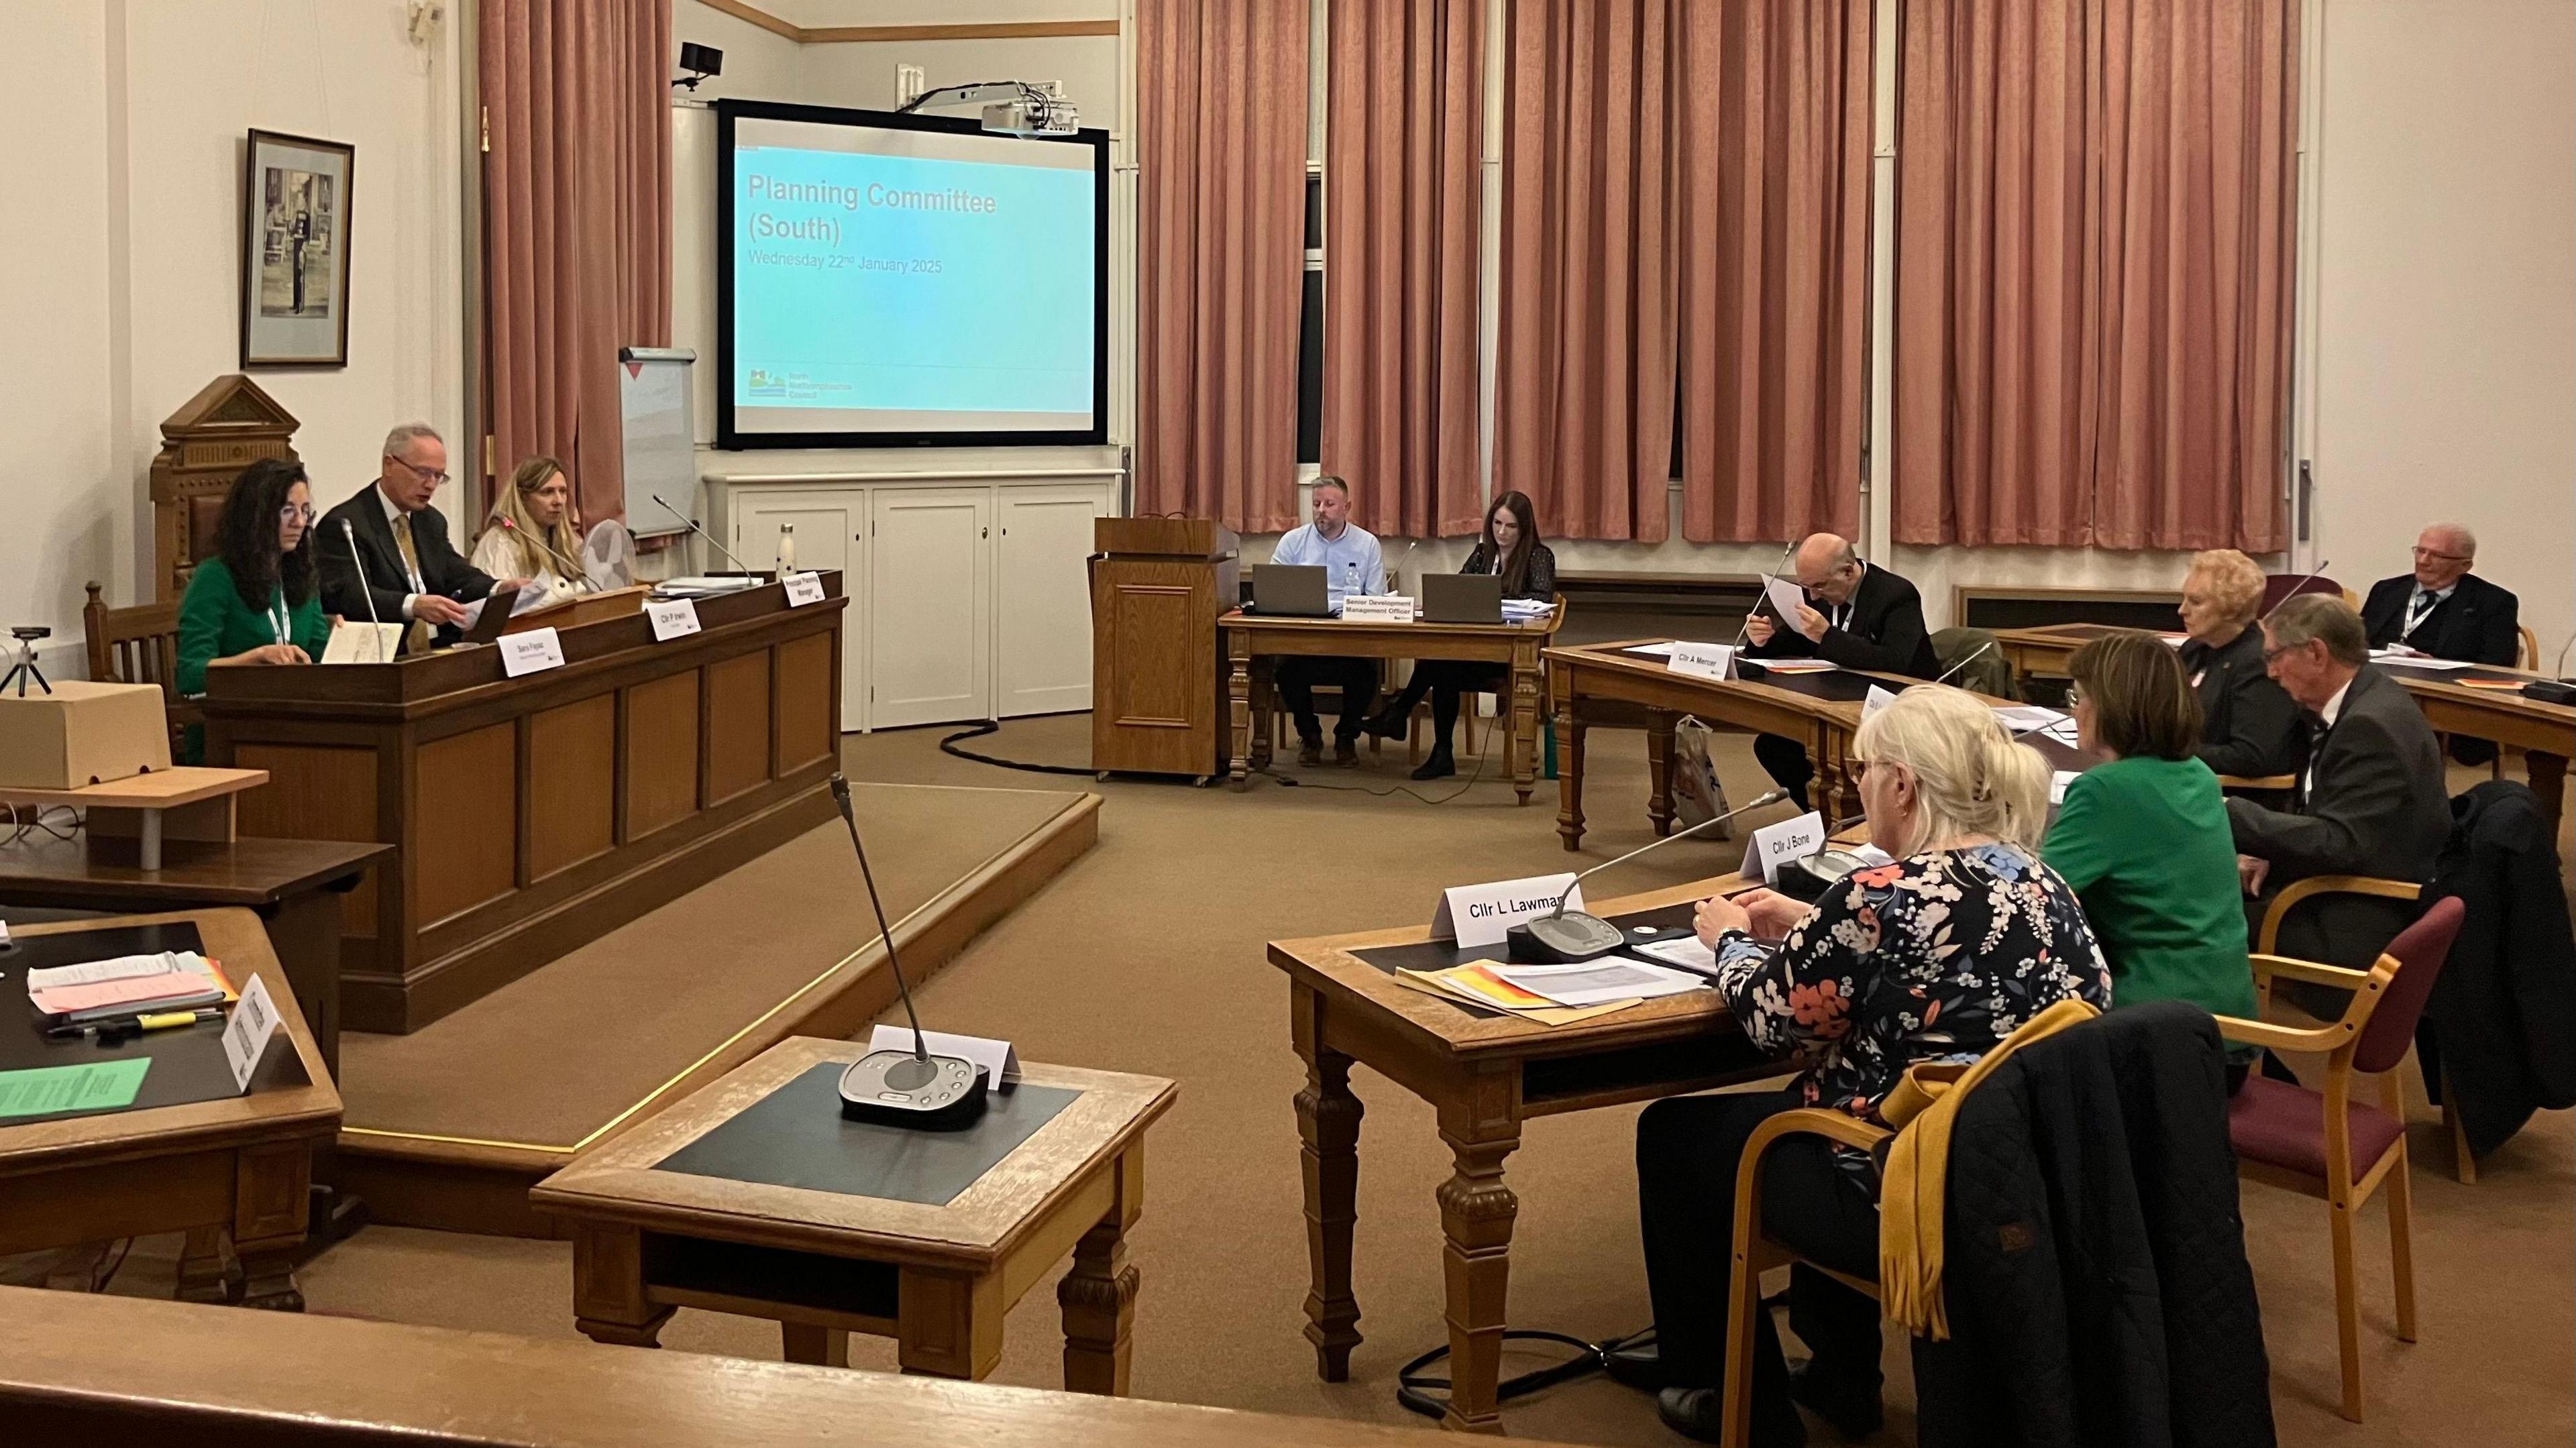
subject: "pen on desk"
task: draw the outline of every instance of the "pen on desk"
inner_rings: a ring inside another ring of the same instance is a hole
[[[44,1031],[47,1038],[53,1040],[69,1040],[90,1036],[111,1028],[121,1032],[129,1027],[144,1032],[182,1027],[222,1019],[222,1011],[208,1007],[194,1010],[154,1013],[113,1021],[51,1026]]]

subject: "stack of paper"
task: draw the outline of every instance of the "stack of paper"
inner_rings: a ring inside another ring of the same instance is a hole
[[[31,1006],[51,1023],[78,1024],[124,1016],[225,1004],[237,996],[218,964],[194,952],[159,952],[66,966],[31,969],[26,976]]]
[[[1552,601],[1508,598],[1502,601],[1501,607],[1504,618],[1508,621],[1525,621],[1550,615],[1556,607]]]
[[[1396,970],[1394,978],[1400,983],[1429,994],[1504,1013],[1536,1024],[1553,1027],[1595,1018],[1636,1003],[1635,998],[1584,1007],[1561,1007],[1547,998],[1508,983],[1495,974],[1495,963],[1472,962],[1437,971]]]
[[[760,586],[764,580],[757,577],[742,575],[721,576],[689,576],[664,580],[654,585],[651,595],[658,600],[713,597]]]

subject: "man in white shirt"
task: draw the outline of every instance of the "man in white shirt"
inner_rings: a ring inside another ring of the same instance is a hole
[[[1269,561],[1274,564],[1325,567],[1329,600],[1336,612],[1349,594],[1376,594],[1384,588],[1384,568],[1378,539],[1350,522],[1350,486],[1340,477],[1328,474],[1318,477],[1312,488],[1313,522],[1284,534]],[[1379,681],[1379,661],[1363,657],[1297,657],[1280,658],[1273,675],[1281,703],[1290,711],[1300,739],[1299,764],[1314,767],[1322,762],[1321,728],[1311,694],[1318,684],[1341,689],[1340,713],[1335,728],[1335,763],[1346,767],[1357,764],[1356,740],[1373,705]]]

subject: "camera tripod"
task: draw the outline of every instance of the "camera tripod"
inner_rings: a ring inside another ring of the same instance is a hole
[[[0,676],[0,692],[8,692],[13,685],[18,696],[25,697],[30,679],[48,695],[52,692],[49,682],[44,677],[36,661],[34,638],[22,634],[18,641],[18,653],[13,666],[5,676]]]

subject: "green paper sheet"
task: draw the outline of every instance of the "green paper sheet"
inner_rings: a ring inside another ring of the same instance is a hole
[[[54,1067],[0,1071],[0,1120],[65,1112],[110,1110],[128,1107],[135,1099],[152,1060],[146,1056]]]

